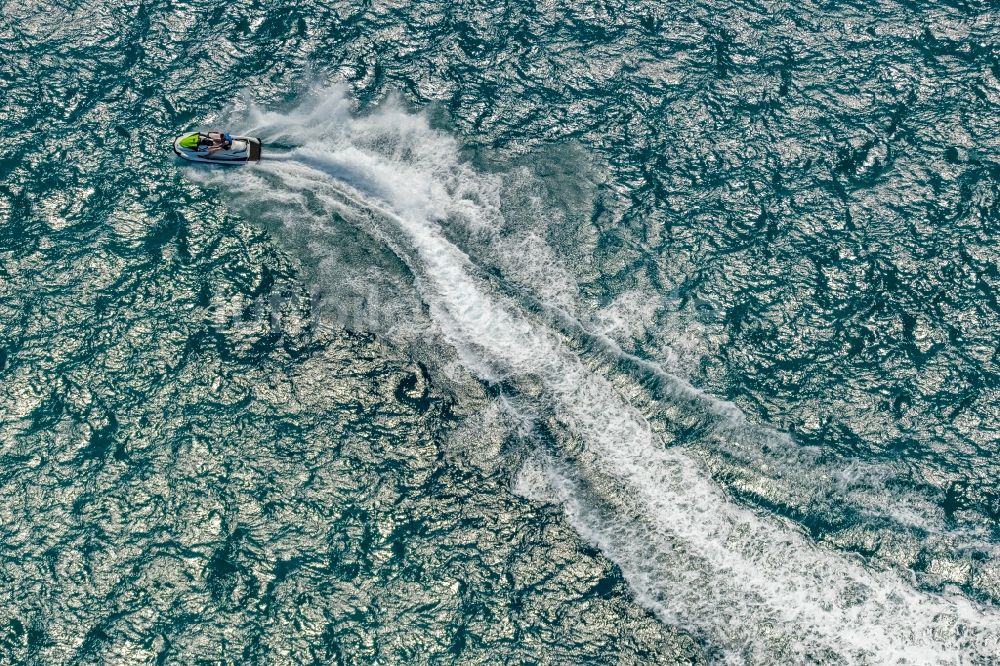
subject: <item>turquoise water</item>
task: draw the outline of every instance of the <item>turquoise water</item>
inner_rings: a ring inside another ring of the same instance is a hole
[[[1000,189],[998,9],[989,3],[323,3],[249,2],[3,3],[0,40],[0,664],[643,663],[780,664],[996,664],[1000,653],[1000,465],[997,461]],[[219,127],[263,138],[263,162],[230,170],[179,163],[169,148],[177,133]]]

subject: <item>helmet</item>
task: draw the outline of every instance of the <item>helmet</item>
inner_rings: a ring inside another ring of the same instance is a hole
[[[223,135],[226,142],[232,142],[232,138],[231,134],[227,133],[226,133]]]

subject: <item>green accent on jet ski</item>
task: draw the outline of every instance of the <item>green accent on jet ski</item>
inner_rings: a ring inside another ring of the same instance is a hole
[[[197,134],[193,134],[183,138],[179,143],[180,147],[187,149],[196,149],[198,146],[199,138]]]

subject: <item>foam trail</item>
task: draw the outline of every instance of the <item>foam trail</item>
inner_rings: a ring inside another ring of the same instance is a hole
[[[538,384],[559,422],[585,443],[583,451],[566,459],[564,470],[549,462],[540,476],[578,530],[620,566],[640,600],[667,620],[695,630],[717,649],[718,659],[732,663],[773,663],[782,654],[788,662],[985,664],[998,649],[999,614],[956,595],[938,595],[920,591],[893,571],[874,572],[855,559],[817,546],[791,526],[730,502],[693,460],[680,451],[663,449],[641,414],[622,397],[605,377],[595,373],[565,344],[560,334],[490,287],[470,258],[444,235],[442,220],[470,217],[470,226],[487,226],[499,212],[496,179],[477,173],[461,161],[455,140],[428,127],[425,120],[390,106],[364,118],[351,118],[345,97],[336,92],[286,114],[259,114],[257,120],[266,133],[302,147],[292,149],[289,159],[244,172],[209,176],[244,194],[248,212],[270,203],[290,225],[308,225],[320,230],[336,216],[346,217],[383,239],[407,264],[439,330],[470,370],[488,382],[502,378]],[[529,494],[531,484],[521,479],[518,488]]]
[[[681,430],[698,431],[702,445],[693,450],[715,471],[721,470],[739,491],[797,515],[822,515],[832,527],[852,524],[860,517],[881,525],[883,533],[903,548],[888,548],[889,560],[908,567],[916,556],[910,549],[919,543],[918,550],[929,556],[961,559],[971,553],[1000,558],[1000,547],[994,542],[986,521],[958,526],[950,524],[940,503],[944,497],[904,490],[892,481],[907,478],[909,471],[901,463],[852,460],[825,461],[819,448],[802,446],[786,433],[750,421],[737,405],[696,387],[661,363],[625,351],[619,342],[586,315],[576,314],[575,302],[564,297],[568,289],[522,288],[523,283],[540,282],[539,264],[551,275],[554,262],[547,247],[533,231],[511,242],[503,221],[491,228],[473,220],[467,228],[485,234],[485,242],[478,242],[483,263],[502,266],[505,289],[543,315],[547,324],[567,334],[567,342],[581,347],[575,353],[608,370],[620,392],[627,392],[631,402],[653,424],[665,424],[665,436],[678,421],[684,421]],[[533,261],[525,259],[525,255],[541,255]],[[987,586],[995,599],[997,587]]]

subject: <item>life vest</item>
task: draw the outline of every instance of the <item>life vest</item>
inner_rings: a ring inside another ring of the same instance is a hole
[[[199,144],[199,135],[196,133],[183,138],[179,143],[180,147],[187,149],[196,150]]]

